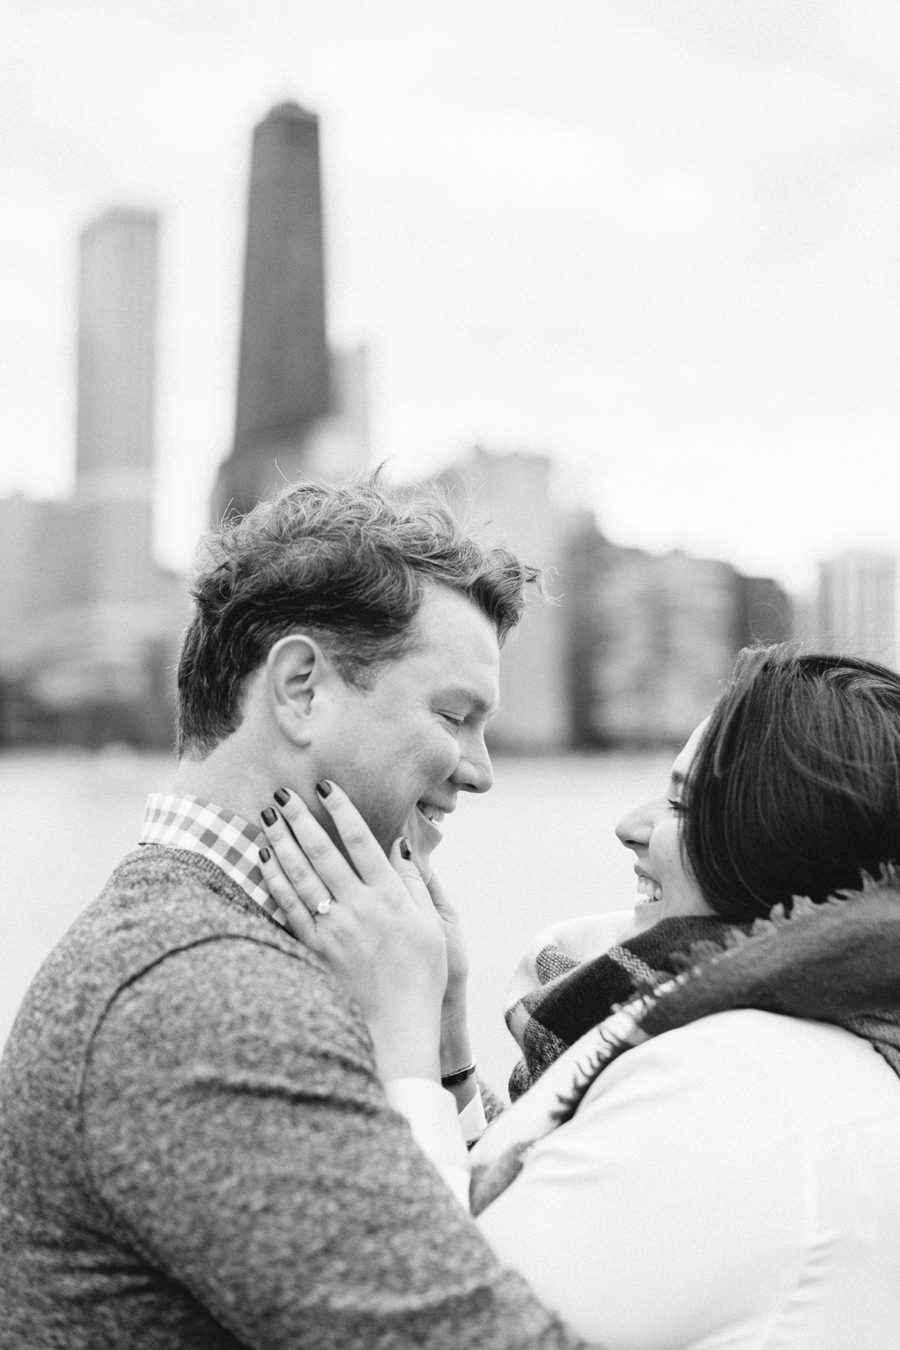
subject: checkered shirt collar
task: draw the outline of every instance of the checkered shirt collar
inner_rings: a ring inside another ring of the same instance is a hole
[[[241,887],[248,896],[276,921],[285,926],[285,916],[266,890],[257,861],[259,847],[265,843],[265,836],[262,830],[239,816],[197,796],[155,793],[148,795],[139,844],[160,844],[197,853],[213,862]]]

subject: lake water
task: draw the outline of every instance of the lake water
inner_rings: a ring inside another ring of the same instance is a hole
[[[472,957],[470,1013],[475,1050],[488,1081],[503,1086],[518,1053],[502,1022],[502,997],[517,956],[537,930],[556,919],[632,905],[636,893],[632,857],[613,836],[613,825],[626,809],[658,789],[672,758],[666,753],[507,758],[495,762],[495,787],[485,798],[463,795],[435,858],[436,870],[461,913]],[[0,811],[4,882],[0,916],[0,1045],[5,1040],[21,997],[44,956],[102,885],[114,864],[135,845],[147,792],[168,788],[173,766],[170,759],[113,749],[102,752],[30,752],[0,755]]]

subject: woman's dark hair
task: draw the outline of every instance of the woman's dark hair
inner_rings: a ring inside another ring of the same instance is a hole
[[[805,895],[818,902],[837,890],[858,888],[863,873],[877,875],[883,864],[900,861],[900,675],[883,666],[846,656],[803,653],[790,643],[741,651],[728,686],[718,701],[688,774],[682,842],[686,860],[707,900],[721,916],[740,922],[766,915],[777,902],[790,906],[793,895]]]
[[[393,495],[379,487],[376,474],[340,487],[311,482],[290,485],[243,517],[228,520],[204,541],[202,562],[193,589],[196,608],[184,639],[178,669],[177,754],[203,758],[241,723],[244,683],[280,638],[300,630],[316,637],[346,683],[367,688],[381,666],[412,651],[416,635],[414,623],[426,585],[441,584],[464,595],[490,619],[501,644],[523,615],[526,584],[538,581],[540,574],[504,547],[482,545],[466,534],[437,492]]]

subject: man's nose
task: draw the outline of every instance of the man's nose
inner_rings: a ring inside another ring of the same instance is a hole
[[[469,739],[461,747],[460,760],[451,778],[459,790],[482,793],[488,791],[493,786],[493,769],[489,753],[482,737]]]
[[[648,845],[655,813],[653,802],[647,802],[629,811],[616,825],[615,832],[619,840],[625,847],[633,849],[643,848]]]

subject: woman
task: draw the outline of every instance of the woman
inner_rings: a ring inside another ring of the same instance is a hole
[[[526,1089],[472,1150],[474,1208],[487,1239],[581,1334],[614,1350],[729,1346],[827,1350],[896,1347],[900,1315],[900,1034],[900,898],[892,880],[866,881],[900,859],[900,676],[868,663],[775,647],[741,654],[731,684],[675,762],[667,797],[634,810],[618,825],[619,838],[635,853],[643,915],[609,952],[573,952],[570,931],[543,942],[537,968],[550,979],[519,998],[512,1017],[526,1052],[513,1086]],[[297,900],[268,859],[270,885],[299,933],[329,960],[364,1005],[385,1077],[436,1077],[441,998],[416,971],[439,966],[440,933],[426,894],[411,878],[411,862],[394,855],[407,884],[398,884],[338,788],[324,798],[360,876],[356,877],[294,798],[291,823],[336,901],[313,926],[323,892],[306,882]],[[409,1108],[414,1131],[452,1182],[459,1173],[427,1112]],[[632,1002],[617,1012],[626,968],[640,983]],[[851,888],[856,896],[826,900]]]

